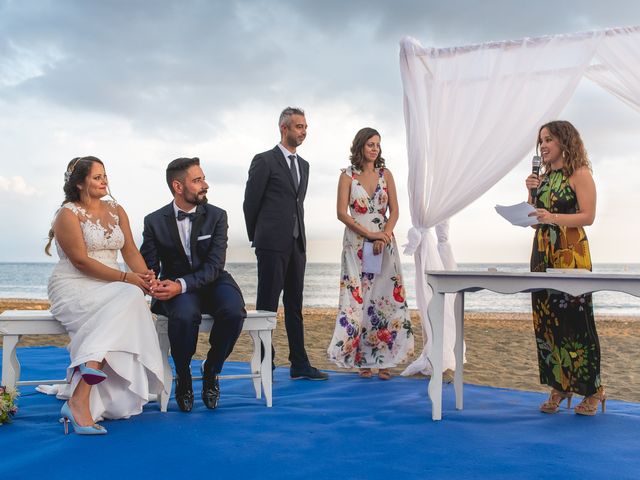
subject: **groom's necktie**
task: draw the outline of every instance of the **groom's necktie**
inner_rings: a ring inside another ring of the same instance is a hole
[[[181,221],[188,217],[190,221],[192,221],[199,215],[195,212],[188,213],[178,209],[177,218],[180,222]]]
[[[289,164],[291,174],[293,179],[294,186],[296,190],[297,191],[299,187],[299,182],[298,175],[295,163],[295,160],[296,156],[294,155],[289,155],[288,157],[290,160],[290,166]]]
[[[295,161],[296,155],[289,155],[288,157],[290,160],[290,170],[292,177],[296,193],[299,187],[299,181]],[[299,220],[296,212],[294,220],[294,224],[293,237],[297,239],[299,237],[300,229]]]

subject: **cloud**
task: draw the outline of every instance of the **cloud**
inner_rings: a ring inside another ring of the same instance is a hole
[[[443,2],[408,1],[386,2],[328,0],[324,2],[288,0],[273,2],[265,0],[228,2],[158,1],[153,3],[120,1],[98,2],[64,1],[31,3],[7,1],[0,3],[0,98],[9,103],[34,97],[72,109],[106,113],[129,120],[134,130],[150,136],[159,135],[177,140],[190,139],[219,131],[224,126],[220,113],[244,105],[262,101],[266,97],[277,104],[309,104],[328,97],[364,104],[381,115],[390,115],[397,106],[401,90],[397,64],[398,40],[411,34],[426,44],[446,45],[565,32],[622,24],[640,16],[640,6],[624,1],[624,10],[598,1],[557,3],[545,0],[529,4],[504,0],[475,3],[458,0]]]
[[[21,237],[40,238],[62,198],[62,173],[70,158],[93,153],[105,161],[115,196],[126,206],[137,239],[143,216],[171,200],[163,176],[167,162],[180,156],[199,156],[212,187],[210,199],[229,211],[231,250],[248,246],[241,207],[248,166],[254,154],[273,147],[278,140],[277,116],[285,105],[305,108],[310,132],[299,153],[311,163],[311,182],[305,204],[310,241],[340,240],[343,226],[335,219],[335,190],[340,168],[346,166],[350,142],[360,126],[374,126],[381,132],[385,156],[397,182],[402,217],[396,229],[400,244],[410,223],[406,183],[406,158],[401,83],[398,63],[399,39],[410,34],[426,45],[443,47],[640,23],[640,3],[625,1],[514,2],[510,0],[464,1],[287,0],[129,1],[88,2],[79,0],[34,1],[0,0],[0,111],[1,193],[29,192],[33,216],[19,231]],[[577,123],[593,160],[595,175],[608,172],[611,165],[632,163],[630,152],[637,151],[640,115],[596,87],[581,87],[562,116]],[[474,222],[507,196],[517,198],[530,160],[521,175],[507,177],[488,196],[453,219],[459,258],[473,261],[482,249],[492,250],[494,239],[478,239]],[[18,188],[15,177],[30,180]],[[507,243],[515,238],[506,232],[501,238]]]
[[[27,184],[23,177],[19,176],[7,177],[0,176],[0,192],[8,192],[17,194],[21,196],[31,196],[36,193],[37,189]]]

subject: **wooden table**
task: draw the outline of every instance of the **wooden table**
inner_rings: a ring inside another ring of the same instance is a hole
[[[428,356],[433,368],[433,373],[427,390],[432,403],[432,420],[442,420],[442,384],[444,309],[445,293],[458,293],[454,306],[454,310],[457,336],[454,349],[456,364],[454,379],[454,386],[457,410],[463,410],[463,352],[464,330],[464,293],[486,289],[498,293],[511,294],[521,292],[533,292],[548,289],[566,293],[575,296],[600,291],[617,291],[640,297],[640,275],[618,274],[601,274],[581,271],[556,273],[526,272],[519,273],[495,272],[430,270],[426,272],[426,279],[433,291],[433,296],[427,309],[432,330],[432,350]]]

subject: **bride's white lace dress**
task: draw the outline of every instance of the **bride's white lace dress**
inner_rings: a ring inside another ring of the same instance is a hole
[[[147,403],[150,393],[159,394],[163,389],[163,364],[153,318],[142,291],[138,287],[122,282],[109,282],[89,277],[75,268],[61,249],[57,247],[60,259],[49,280],[48,291],[52,314],[63,324],[70,336],[68,348],[71,360],[67,373],[68,385],[60,385],[54,391],[60,399],[68,399],[74,390],[81,375],[74,372],[74,367],[89,361],[105,361],[103,370],[109,377],[91,389],[90,411],[95,420],[124,418],[141,413],[143,406]],[[120,269],[117,260],[118,252],[124,244],[124,236],[119,224],[117,205],[112,200],[108,203],[109,219],[95,219],[82,208],[72,203],[67,203],[62,207],[70,210],[79,218],[88,256],[112,268]]]

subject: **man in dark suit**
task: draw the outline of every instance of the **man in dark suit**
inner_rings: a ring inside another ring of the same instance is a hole
[[[284,291],[283,299],[285,314],[285,322],[290,352],[289,359],[291,363],[290,374],[293,379],[327,380],[328,375],[311,366],[304,345],[304,332],[302,312],[304,277],[306,262],[306,243],[303,204],[307,189],[309,174],[309,163],[297,155],[296,150],[306,138],[307,125],[304,113],[301,109],[288,107],[281,113],[279,121],[281,141],[274,149],[255,155],[250,167],[243,207],[248,235],[257,256],[258,282],[256,308],[262,310],[277,311],[280,294]]]
[[[197,338],[202,312],[214,316],[214,324],[209,337],[210,349],[203,367],[202,400],[208,408],[216,409],[220,394],[218,376],[241,331],[246,314],[244,301],[240,289],[230,274],[224,270],[227,244],[227,216],[225,211],[207,203],[208,186],[198,158],[179,158],[169,164],[166,171],[167,182],[175,200],[144,218],[143,243],[140,250],[149,268],[155,271],[159,281],[152,289],[153,300],[152,311],[168,316],[168,334],[176,372],[176,400],[181,411],[189,412],[193,407],[193,392],[190,365],[191,359],[196,350]]]

